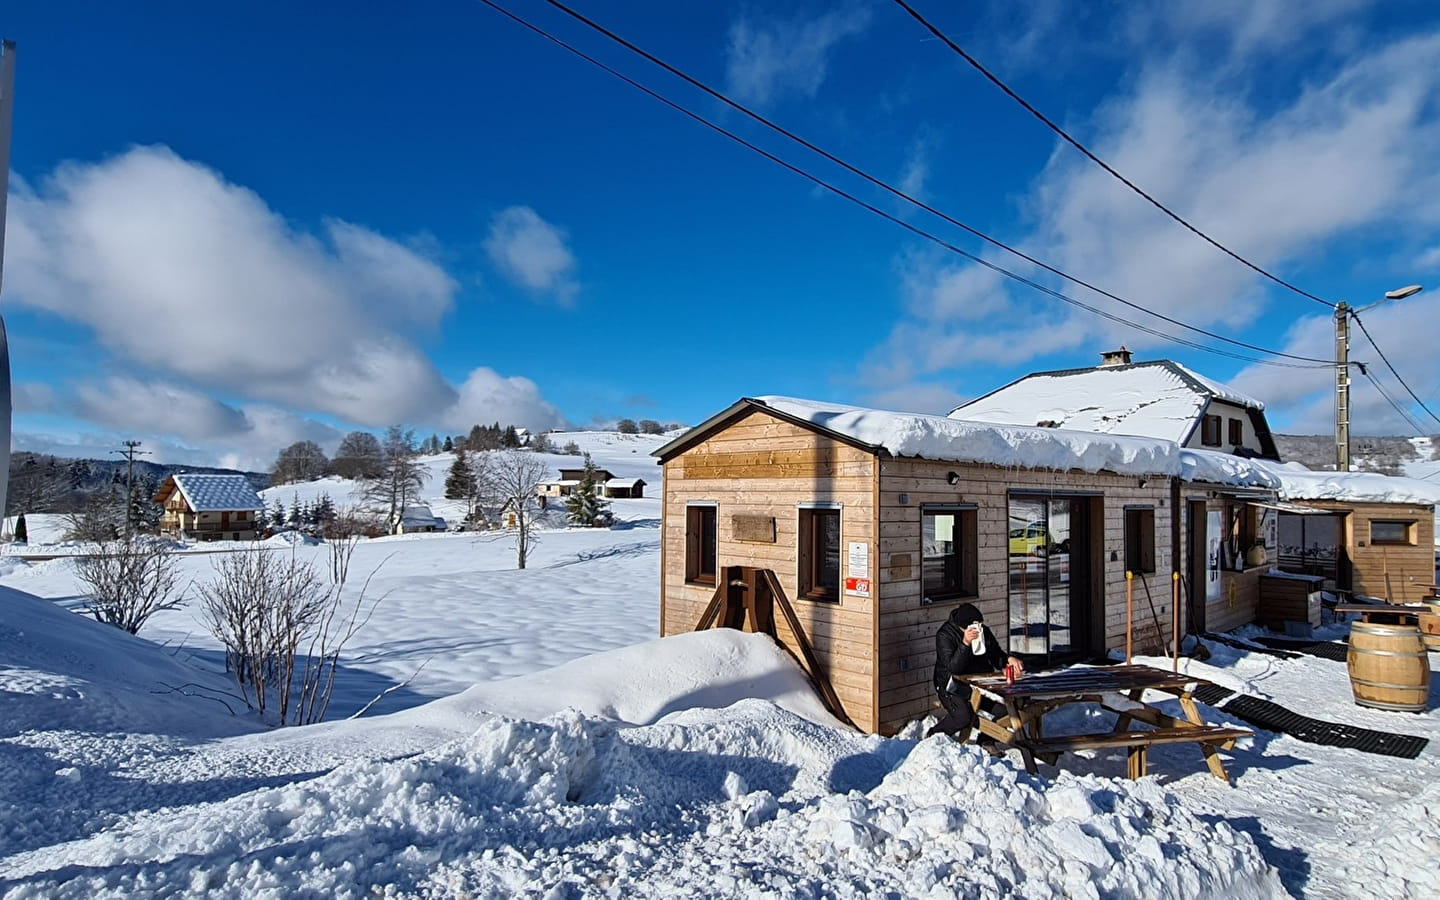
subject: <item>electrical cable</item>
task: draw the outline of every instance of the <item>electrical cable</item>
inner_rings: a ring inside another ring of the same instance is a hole
[[[1153,311],[1070,274],[1011,246],[933,207],[840,158],[750,109],[557,0],[545,0],[549,5],[744,115],[899,199],[926,211],[998,248],[1059,277],[1122,304],[1194,333],[1265,355],[1311,363],[1317,367],[1334,365],[1332,360],[1289,354],[1230,338]],[[675,103],[591,57],[491,0],[478,0],[502,14],[702,124],[829,190],[860,204],[876,213],[1008,277],[1020,279],[1014,273],[951,246],[841,191]],[[1174,337],[1123,318],[1102,314],[1106,317],[1168,340],[1233,358],[1276,366],[1286,365],[1220,351]],[[1026,284],[1073,303],[1080,303],[1064,295],[1051,291],[1025,279]],[[1101,314],[1096,308],[1080,304],[1086,310]],[[1313,366],[1289,366],[1308,369]]]
[[[1097,308],[967,251],[864,200],[785,160],[660,94],[491,0],[477,0],[515,22],[680,113],[809,181],[926,240],[1006,277],[1098,316],[1174,343],[1222,356],[1256,364],[1290,368],[1311,368],[1334,367],[1334,361],[1285,354],[1226,338],[1149,311],[1142,307],[1075,279],[1071,280],[1103,295],[1182,327],[1222,341],[1274,356],[1305,361],[1312,365],[1301,365],[1248,356],[1190,341]],[[1024,254],[986,236],[987,240],[1028,260]],[[1043,263],[1035,261],[1036,265],[1055,272]],[[563,5],[546,0],[564,11]]]
[[[1130,189],[1175,221],[1217,249],[1264,277],[1304,297],[1333,309],[1337,304],[1312,294],[1256,265],[1223,245],[1193,225],[1125,177],[1028,102],[930,22],[904,0],[893,0],[897,5],[1015,101],[1068,143]]]
[[[1406,422],[1411,427],[1415,430],[1418,436],[1427,436],[1423,428],[1411,413],[1409,412],[1390,395],[1364,364],[1357,363],[1360,373],[1367,378],[1376,390]]]
[[[1362,332],[1395,378],[1420,407],[1433,419],[1440,423],[1440,418],[1426,406],[1398,373],[1368,331],[1358,314],[1352,310],[1349,314],[1360,327]]]

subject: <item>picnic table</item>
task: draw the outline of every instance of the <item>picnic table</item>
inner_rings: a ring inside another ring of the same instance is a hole
[[[1192,742],[1198,744],[1209,769],[1219,779],[1229,781],[1217,752],[1232,749],[1237,739],[1252,736],[1251,730],[1205,724],[1194,699],[1194,692],[1209,681],[1144,665],[1080,667],[1024,676],[1011,683],[998,675],[970,675],[961,679],[972,687],[971,702],[981,731],[1002,745],[1019,749],[1028,773],[1037,774],[1036,757],[1054,766],[1061,752],[1124,746],[1127,750],[1127,774],[1132,780],[1144,776],[1148,765],[1148,749],[1156,744]],[[1111,731],[1046,737],[1042,726],[1045,715],[1074,703],[1094,703],[1118,715]],[[1172,717],[1142,699],[1149,689],[1178,699],[1185,718]],[[992,720],[978,713],[983,694],[1002,702],[1007,714]],[[1135,722],[1151,727],[1130,730]]]
[[[1335,613],[1360,614],[1362,622],[1372,622],[1371,615],[1398,616],[1407,616],[1412,618],[1409,624],[1415,624],[1420,615],[1431,613],[1430,609],[1424,605],[1407,606],[1382,602],[1360,603],[1340,604],[1335,607]]]

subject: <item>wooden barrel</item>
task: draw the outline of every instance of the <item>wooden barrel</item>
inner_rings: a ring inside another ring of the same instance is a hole
[[[1430,672],[1425,649],[1418,627],[1356,622],[1351,625],[1347,663],[1355,701],[1358,705],[1388,710],[1409,711],[1423,711],[1427,708]]]
[[[1419,616],[1419,627],[1425,647],[1431,652],[1440,652],[1440,597],[1433,597],[1424,599],[1424,611]]]

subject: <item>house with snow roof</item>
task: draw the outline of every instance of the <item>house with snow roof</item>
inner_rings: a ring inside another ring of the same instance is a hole
[[[1133,363],[1131,352],[1123,348],[1102,354],[1102,363],[1096,367],[1033,373],[954,409],[949,416],[969,421],[1070,429],[1106,434],[1143,436],[1173,441],[1187,448],[1208,449],[1274,460],[1280,459],[1264,413],[1265,404],[1167,359]]]
[[[391,534],[431,533],[445,531],[447,527],[446,519],[435,515],[428,505],[418,504],[405,506],[402,512],[397,513],[391,524]]]
[[[179,473],[168,477],[159,488],[152,500],[163,508],[159,524],[160,532],[184,539],[205,541],[224,540],[253,540],[258,537],[257,514],[265,505],[244,475]]]
[[[639,478],[619,479],[606,469],[596,469],[594,477],[600,496],[608,498],[623,498],[630,499],[643,498],[646,482]],[[543,506],[549,498],[563,498],[576,492],[584,477],[584,468],[561,468],[557,479],[540,483],[536,489]]]
[[[1440,492],[1371,473],[1315,473],[1293,464],[1284,469],[1238,466],[1245,474],[1223,484],[1186,483],[1183,525],[1188,557],[1181,576],[1190,595],[1190,626],[1194,631],[1225,630],[1254,620],[1264,576],[1272,567],[1322,577],[1325,586],[1405,602],[1418,599],[1434,577],[1432,507]],[[949,416],[970,421],[1075,429],[1104,434],[1132,434],[1173,440],[1188,449],[1274,462],[1280,461],[1262,403],[1170,360],[1133,363],[1129,350],[1105,352],[1098,367],[1033,373],[953,410]]]
[[[1172,635],[1172,577],[1181,555],[1175,493],[1182,470],[1181,448],[1174,441],[1041,427],[1016,427],[775,397],[745,398],[655,451],[663,468],[661,634],[688,632],[761,582],[794,614],[772,616],[776,639],[813,665],[812,676],[829,684],[841,713],[862,729],[890,733],[932,710],[934,634],[958,603],[974,603],[1010,648],[1039,664],[1089,659],[1126,646],[1126,570],[1134,572],[1136,646],[1154,651]],[[1219,468],[1198,473],[1219,480],[1225,473]]]

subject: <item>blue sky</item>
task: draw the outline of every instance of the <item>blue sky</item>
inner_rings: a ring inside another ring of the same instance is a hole
[[[15,448],[99,455],[137,437],[161,460],[267,467],[280,447],[307,438],[331,448],[347,430],[403,423],[422,433],[461,433],[476,421],[583,427],[626,417],[695,423],[741,396],[773,394],[940,413],[1030,371],[1095,365],[1101,351],[1125,344],[1141,359],[1172,358],[1267,401],[1275,429],[1320,434],[1333,429],[1333,371],[1323,367],[1276,367],[1199,351],[1101,318],[995,275],[831,194],[699,125],[475,1],[405,4],[13,3],[0,16],[0,33],[19,44],[4,306],[15,381]],[[1246,258],[1321,297],[1361,305],[1402,284],[1429,284],[1430,292],[1367,312],[1363,322],[1408,384],[1439,414],[1440,187],[1440,10],[1428,3],[1319,0],[1300,13],[1287,2],[953,4],[914,0],[923,13],[1019,92],[1148,191]],[[957,218],[1149,309],[1261,348],[1330,359],[1334,325],[1328,308],[1268,283],[1179,227],[1064,144],[892,3],[575,3],[578,10],[824,148]],[[538,0],[505,0],[506,7],[681,104],[910,223],[1052,287],[1064,286],[753,124]],[[1416,432],[1358,372],[1352,425],[1357,434]],[[1393,398],[1406,396],[1359,333],[1351,349]],[[1084,302],[1174,334],[1180,329],[1069,286]],[[1411,404],[1409,412],[1431,434],[1440,424]]]

